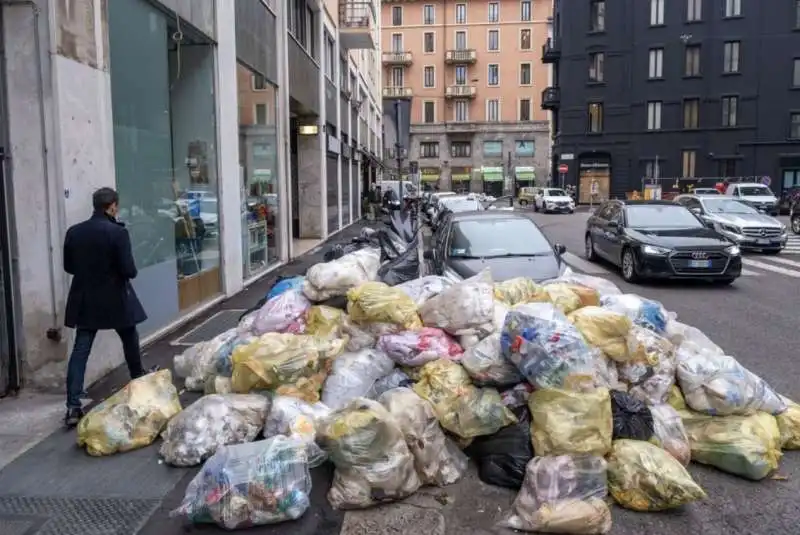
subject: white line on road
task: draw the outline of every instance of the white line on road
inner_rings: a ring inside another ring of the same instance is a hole
[[[782,258],[778,256],[769,257],[770,261],[799,268],[800,268],[800,262],[794,260],[790,260]]]
[[[567,264],[586,274],[593,275],[604,274],[608,274],[610,271],[598,265],[592,263],[569,252],[565,252],[562,257]]]
[[[752,271],[744,269],[741,270],[741,275],[746,276],[758,276],[761,274],[758,272]]]
[[[757,268],[785,275],[791,277],[796,278],[800,278],[800,271],[792,270],[757,261],[749,259],[743,259],[743,264],[748,266]]]

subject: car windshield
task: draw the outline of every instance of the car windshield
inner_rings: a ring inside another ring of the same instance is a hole
[[[695,190],[696,195],[721,195],[721,194],[718,190],[711,188],[700,188]]]
[[[709,213],[714,213],[743,214],[758,214],[758,211],[751,207],[741,202],[735,200],[719,198],[721,199],[707,199],[703,201],[706,209]]]
[[[652,205],[628,206],[626,211],[627,221],[627,227],[635,229],[673,229],[700,228],[704,226],[699,219],[684,206],[666,204],[662,205],[655,204]]]
[[[479,201],[473,199],[462,198],[458,199],[448,199],[443,202],[443,206],[447,209],[453,212],[459,212],[475,210],[480,210],[482,206]]]
[[[521,218],[495,219],[487,219],[457,222],[454,226],[449,256],[457,258],[487,258],[509,256],[548,256],[554,254],[552,247],[537,226],[529,219]]]
[[[565,192],[564,190],[558,189],[548,189],[550,190],[546,190],[545,195],[550,196],[556,197],[563,196],[568,196]]]
[[[764,186],[747,186],[745,187],[739,187],[739,191],[740,195],[745,196],[772,196],[772,191],[768,187]]]

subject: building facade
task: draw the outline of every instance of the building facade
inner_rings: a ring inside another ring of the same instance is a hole
[[[121,195],[120,218],[128,227],[139,272],[133,284],[150,318],[139,327],[145,343],[159,337],[361,218],[361,195],[378,174],[382,144],[378,2],[340,0],[161,0],[38,0],[34,2],[0,1],[3,54],[0,143],[3,157],[0,217],[0,276],[3,305],[0,326],[0,394],[21,385],[62,390],[72,332],[61,327],[69,280],[61,268],[61,246],[67,227],[91,215],[91,192],[101,186],[115,187]],[[123,361],[115,336],[99,336],[86,378],[93,381]]]
[[[541,91],[548,83],[548,67],[541,62],[541,45],[547,38],[552,8],[551,0],[447,1],[441,0],[399,1],[385,0],[382,5],[382,61],[384,68],[384,100],[399,99],[410,100],[410,141],[405,160],[418,163],[421,182],[444,189],[480,191],[497,194],[510,191],[513,187],[547,182],[550,139],[547,113],[542,111],[539,100]],[[391,158],[394,147],[387,147]]]
[[[794,0],[771,2],[768,9],[755,0],[595,0],[577,3],[555,0],[554,39],[545,49],[546,60],[553,63],[554,85],[544,91],[543,106],[552,111],[555,134],[552,169],[565,168],[564,181],[577,185],[581,201],[588,202],[594,180],[600,196],[624,197],[650,183],[659,184],[664,192],[683,191],[699,184],[710,186],[724,178],[769,183],[776,193],[800,183],[800,25],[800,2]]]

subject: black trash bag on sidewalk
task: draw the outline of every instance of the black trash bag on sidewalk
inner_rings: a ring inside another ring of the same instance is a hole
[[[522,487],[527,465],[534,455],[530,432],[531,418],[527,406],[512,410],[520,422],[504,428],[492,435],[478,437],[465,449],[465,453],[477,463],[481,480],[488,484],[518,490]]]
[[[647,441],[651,439],[654,433],[654,423],[652,414],[649,407],[642,401],[624,392],[612,390],[611,395],[613,423],[613,439],[629,439]]]
[[[390,286],[395,286],[416,279],[420,277],[419,244],[417,236],[409,245],[405,252],[402,253],[381,266],[378,272],[378,279]]]
[[[352,242],[344,244],[336,244],[331,247],[324,253],[323,262],[327,263],[342,257],[347,254],[357,251],[366,247],[369,245],[369,241],[363,241],[354,239]]]

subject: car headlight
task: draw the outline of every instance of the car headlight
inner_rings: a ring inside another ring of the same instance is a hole
[[[735,245],[731,245],[725,249],[726,253],[732,256],[737,256],[741,254],[741,250],[739,246]]]
[[[720,224],[719,226],[721,230],[739,235],[743,233],[742,232],[741,229],[735,226],[731,225],[724,224]]]
[[[787,232],[787,227],[783,224],[780,225],[781,230],[781,234],[786,234]]]
[[[649,245],[644,245],[642,248],[642,253],[653,256],[665,256],[669,254],[672,250],[668,248]]]

